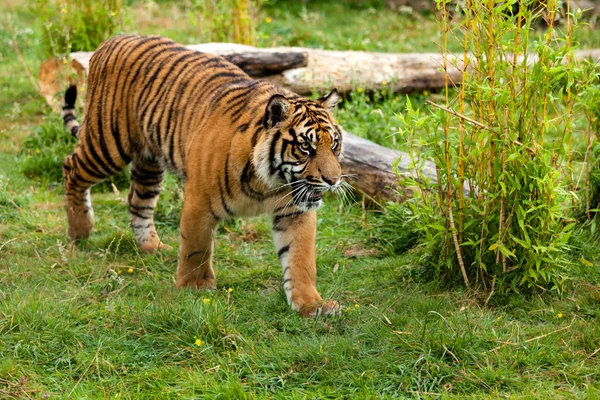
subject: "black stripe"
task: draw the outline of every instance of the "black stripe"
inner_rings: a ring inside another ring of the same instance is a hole
[[[153,217],[151,216],[145,216],[135,211],[130,208],[129,210],[130,214],[131,214],[139,218],[144,219],[150,219]]]
[[[63,120],[65,125],[72,121],[76,120],[76,117],[72,114],[67,114],[63,116]]]
[[[304,211],[298,211],[292,213],[281,215],[275,215],[273,218],[273,224],[276,225],[280,223],[282,219],[290,217],[291,218],[293,218],[304,214]]]
[[[230,87],[235,85],[229,85],[228,90],[224,90],[217,96],[212,99],[213,103],[217,104],[227,96],[232,95],[238,91],[242,91],[246,94],[251,91],[254,86],[264,83],[264,81],[252,80],[247,80],[244,86],[240,85],[239,87]],[[235,98],[235,97],[227,101],[227,104]]]
[[[154,207],[148,206],[139,206],[132,204],[130,204],[129,207],[134,209],[143,211],[144,210],[154,210]]]
[[[84,160],[78,157],[76,159],[77,168],[83,169],[87,174],[98,179],[105,179],[110,175],[105,171],[100,171],[97,166],[92,160],[88,158],[88,154],[86,153],[84,148],[82,148],[82,156],[87,158]],[[96,153],[95,152],[92,148],[92,153]]]
[[[213,209],[212,204],[212,203],[209,198],[209,207],[211,214],[216,221],[219,221],[221,218],[217,215]]]
[[[277,254],[279,259],[281,259],[281,258],[285,253],[289,252],[290,248],[290,247],[289,243],[288,245],[284,246],[280,249],[279,249]]]
[[[261,126],[257,127],[252,137],[251,142],[252,148],[254,148],[256,146],[258,139],[259,134],[263,131],[262,123]]]
[[[130,226],[134,229],[147,229],[153,226],[153,222],[151,222],[146,225],[138,224],[131,224]]]
[[[276,170],[276,168],[274,164],[275,156],[275,148],[282,134],[280,130],[278,130],[273,136],[270,147],[269,156],[269,169],[271,174],[275,176]]]
[[[186,260],[196,255],[200,254],[204,254],[211,253],[207,250],[198,250],[191,253],[190,253],[186,256]]]
[[[225,199],[222,187],[220,180],[218,182],[220,198],[223,209],[227,212],[226,213],[232,216],[234,215],[234,214],[227,204]]]
[[[109,166],[99,155],[96,151],[95,147],[91,140],[92,140],[92,134],[89,128],[86,135],[84,135],[84,141],[85,147],[82,147],[87,156],[89,154],[95,162],[99,168],[96,168],[96,170],[102,169],[101,173],[102,172],[107,176],[115,174],[119,171]],[[92,161],[91,159],[87,161]]]
[[[143,193],[139,192],[136,187],[136,189],[134,189],[136,195],[141,199],[150,199],[160,195],[161,190],[153,190],[147,191]]]
[[[248,197],[259,201],[263,201],[265,197],[264,193],[259,192],[252,188],[250,184],[252,179],[254,175],[254,168],[249,160],[245,165],[241,174],[240,179],[242,192]]]
[[[249,123],[244,123],[237,128],[237,132],[244,133],[249,127]]]
[[[121,140],[122,135],[120,135],[118,127],[118,110],[114,103],[113,104],[114,111],[113,114],[115,116],[114,120],[111,114],[111,133],[115,142],[118,153],[122,160],[127,164],[131,163],[131,158],[129,154],[126,153],[123,147]]]
[[[229,163],[230,151],[228,151],[225,162],[224,173],[224,175],[225,187],[227,195],[231,198],[233,197],[231,191],[229,180]]]

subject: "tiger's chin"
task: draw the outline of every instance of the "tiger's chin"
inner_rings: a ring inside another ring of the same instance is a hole
[[[301,199],[294,199],[294,203],[296,207],[302,211],[308,211],[315,210],[319,208],[323,205],[323,193],[319,192],[316,192],[304,197]]]
[[[296,203],[295,204],[298,209],[302,211],[308,211],[315,210],[319,208],[324,204],[322,199],[315,201],[307,201]]]

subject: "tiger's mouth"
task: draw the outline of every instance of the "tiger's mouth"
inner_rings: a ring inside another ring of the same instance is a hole
[[[292,186],[292,191],[293,201],[296,206],[304,210],[311,210],[319,208],[323,203],[323,195],[325,191],[323,188],[303,182],[295,182]]]

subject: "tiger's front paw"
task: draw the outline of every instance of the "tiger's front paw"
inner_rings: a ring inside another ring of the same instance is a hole
[[[182,281],[178,281],[176,286],[180,289],[184,289],[187,288],[197,290],[216,290],[216,284],[214,279],[194,279],[196,280]]]
[[[338,302],[333,300],[321,300],[304,305],[297,311],[304,317],[312,317],[327,316],[331,315],[335,316],[340,314],[340,306]]]
[[[164,243],[160,242],[146,242],[148,243],[140,244],[139,247],[141,252],[147,254],[152,254],[156,252],[156,251],[165,250],[170,250],[173,248],[172,247]]]

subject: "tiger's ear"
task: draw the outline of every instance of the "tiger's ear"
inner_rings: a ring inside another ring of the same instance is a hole
[[[340,98],[338,91],[334,88],[327,96],[321,97],[321,98],[317,100],[322,105],[330,110],[334,109],[338,103]]]
[[[290,104],[287,98],[279,94],[274,94],[270,99],[266,107],[265,114],[263,120],[263,124],[266,129],[272,128],[283,121],[284,121],[289,117]]]

